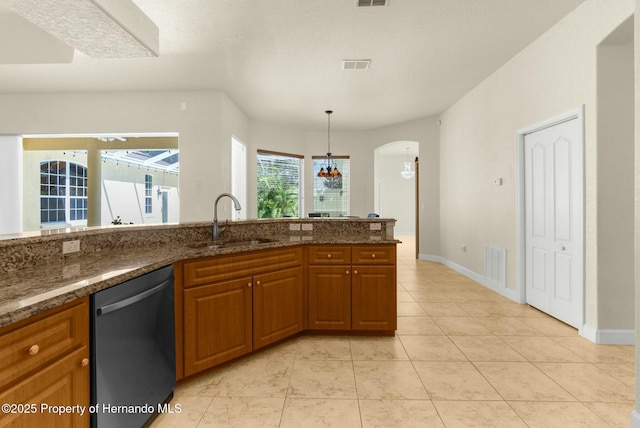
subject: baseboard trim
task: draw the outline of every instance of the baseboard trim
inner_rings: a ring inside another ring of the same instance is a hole
[[[440,263],[471,279],[476,282],[505,297],[517,303],[521,303],[519,294],[514,290],[500,286],[486,277],[440,256],[424,254],[419,254],[418,258],[422,260],[436,262]]]
[[[640,413],[636,410],[634,409],[631,414],[631,427],[634,428],[640,428]]]
[[[522,303],[520,294],[514,290],[499,286],[487,278],[471,270],[457,264],[443,257],[426,254],[419,254],[418,258],[422,260],[440,263],[473,280],[503,296],[517,303]],[[579,330],[579,334],[588,340],[597,344],[616,345],[635,345],[635,330],[629,329],[597,329],[591,325],[585,324]],[[640,428],[639,424],[637,428]]]
[[[579,334],[583,337],[597,344],[612,345],[635,345],[635,330],[627,329],[597,329],[591,325],[585,324],[579,330]]]

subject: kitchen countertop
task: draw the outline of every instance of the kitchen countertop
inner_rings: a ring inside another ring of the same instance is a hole
[[[116,245],[111,248],[100,249],[72,257],[44,261],[3,273],[0,278],[0,327],[7,325],[68,302],[123,282],[172,263],[179,261],[204,257],[302,245],[317,244],[391,244],[400,242],[383,236],[367,237],[360,233],[349,234],[348,230],[338,236],[324,234],[324,236],[293,236],[289,234],[278,236],[269,236],[270,242],[260,244],[256,246],[242,246],[215,248],[203,247],[194,249],[189,243],[177,242],[120,247]]]

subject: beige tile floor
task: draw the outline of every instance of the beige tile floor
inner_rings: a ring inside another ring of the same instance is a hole
[[[398,254],[398,330],[395,337],[371,338],[301,336],[178,385],[172,404],[181,404],[181,414],[162,414],[151,426],[155,428],[186,427],[364,427],[628,427],[633,406],[635,378],[633,346],[612,346],[596,345],[580,337],[576,330],[530,307],[514,303],[440,264],[414,260],[413,241],[405,237]]]

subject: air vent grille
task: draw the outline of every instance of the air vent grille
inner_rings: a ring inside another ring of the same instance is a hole
[[[485,245],[484,264],[484,274],[486,278],[493,282],[494,286],[506,287],[506,249],[496,247],[489,245]]]
[[[370,66],[371,60],[365,59],[354,60],[352,59],[346,59],[342,61],[342,70],[367,70]]]
[[[384,6],[387,6],[389,0],[356,0],[357,2],[357,6],[360,7]]]

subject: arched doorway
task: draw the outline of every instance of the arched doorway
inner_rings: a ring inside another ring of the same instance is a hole
[[[417,249],[418,231],[417,214],[418,198],[417,185],[418,187],[416,159],[419,155],[419,143],[414,141],[395,141],[376,148],[374,152],[374,205],[376,213],[385,218],[395,218],[397,222],[395,228],[396,236],[405,237],[406,240],[415,239]],[[405,169],[405,162],[415,175],[408,174],[400,175]]]

